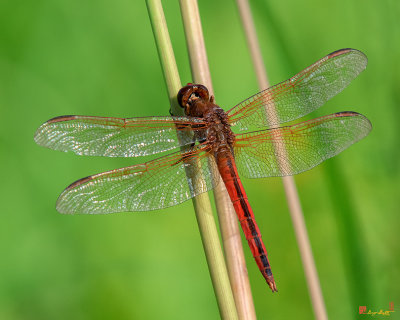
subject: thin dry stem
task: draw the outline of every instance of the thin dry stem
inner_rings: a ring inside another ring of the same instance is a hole
[[[222,182],[213,190],[219,219],[225,254],[230,280],[235,300],[239,318],[249,320],[256,319],[255,311],[251,291],[243,250],[236,214],[223,183]],[[181,0],[180,2],[190,60],[193,79],[194,82],[204,84],[213,95],[213,89],[201,24],[197,1],[193,0]]]
[[[200,232],[215,293],[217,300],[221,318],[232,320],[237,319],[236,310],[223,255],[219,240],[218,233],[207,192],[193,198],[193,203]],[[182,109],[178,106],[176,96],[178,91],[181,87],[178,71],[162,7],[160,0],[147,0],[147,5],[159,56],[171,104],[171,109],[174,114],[178,114]]]
[[[282,178],[289,208],[297,240],[299,246],[304,269],[314,311],[315,317],[320,320],[327,320],[327,314],[318,276],[307,231],[301,206],[293,176],[288,176]],[[249,5],[247,0],[237,0],[238,5],[241,18],[245,31],[260,89],[263,90],[270,86],[268,80],[254,24]],[[278,146],[281,150],[282,146]]]

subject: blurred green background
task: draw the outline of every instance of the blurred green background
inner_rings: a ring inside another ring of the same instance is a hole
[[[71,182],[87,175],[144,161],[149,159],[115,159],[82,157],[41,148],[34,143],[33,134],[41,123],[54,116],[72,114],[124,117],[158,115],[167,115],[169,108],[166,90],[144,1],[4,0],[0,2],[0,148],[1,152],[0,295],[0,319],[218,319],[219,315],[191,202],[175,207],[150,213],[95,216],[67,216],[56,213],[55,202],[60,192]],[[312,117],[347,110],[359,111],[370,119],[374,128],[369,136],[335,158],[296,178],[314,255],[328,312],[331,319],[356,319],[360,304],[372,310],[388,310],[390,302],[394,302],[396,312],[390,317],[400,319],[400,236],[399,164],[400,76],[400,1],[251,1],[268,73],[272,84],[286,79],[332,51],[350,46],[367,53],[369,66],[347,89],[314,113]],[[311,319],[313,314],[299,254],[280,179],[243,180],[268,250],[279,293],[272,294],[258,270],[245,243],[245,251],[258,319]],[[257,85],[235,1],[199,1],[205,38],[217,102],[226,109],[257,92]],[[182,82],[190,82],[191,78],[178,1],[165,1],[164,7]]]

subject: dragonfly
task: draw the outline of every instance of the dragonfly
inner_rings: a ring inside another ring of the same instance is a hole
[[[85,177],[69,185],[58,198],[56,208],[61,214],[101,214],[155,210],[177,205],[212,189],[222,180],[226,188],[255,261],[272,292],[278,291],[276,285],[261,234],[240,178],[260,178],[293,175],[309,170],[325,160],[334,156],[366,136],[372,128],[370,121],[360,113],[348,111],[336,113],[291,125],[278,127],[282,123],[286,123],[306,115],[315,110],[341,91],[367,67],[367,56],[356,49],[342,49],[331,53],[287,80],[260,92],[243,101],[227,111],[219,107],[204,85],[189,83],[178,92],[177,99],[186,116],[121,118],[71,115],[61,116],[48,120],[37,129],[34,139],[38,145],[65,152],[70,151],[78,155],[116,157],[134,157],[151,155],[167,151],[172,152],[154,160]]]

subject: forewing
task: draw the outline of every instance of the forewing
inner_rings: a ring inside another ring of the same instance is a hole
[[[265,130],[244,134],[237,135],[235,145],[235,157],[239,173],[245,177],[252,178],[293,175],[311,169],[325,160],[334,156],[366,136],[372,128],[371,124],[367,118],[360,114],[353,112],[340,112],[290,126]]]
[[[78,180],[65,189],[57,200],[57,210],[62,213],[73,214],[77,213],[92,214],[103,214],[128,211],[144,211],[160,209],[176,205],[211,189],[218,183],[219,175],[215,175],[218,171],[213,157],[209,157],[204,148],[194,147],[191,151],[183,154],[179,152],[174,153],[143,164],[131,166],[102,173]]]
[[[199,128],[204,127],[205,123],[201,119],[185,117],[163,117],[121,118],[82,116],[63,116],[54,118],[46,122],[38,128],[35,134],[35,140],[37,144],[49,148],[61,151],[71,151],[79,155],[118,157],[134,157],[155,154],[163,151],[175,149],[179,147],[193,143],[193,134],[191,125],[195,125]],[[177,131],[180,132],[181,139],[178,142]]]
[[[343,90],[362,71],[366,68],[367,62],[367,57],[360,51],[353,49],[343,49],[334,52],[326,56],[304,70],[287,80],[258,93],[234,107],[227,112],[231,123],[237,126],[239,130],[248,130],[252,128],[273,127],[280,123],[284,123],[301,117],[315,110],[324,104],[328,100]]]

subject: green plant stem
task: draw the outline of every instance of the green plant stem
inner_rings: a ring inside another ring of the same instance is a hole
[[[220,313],[222,319],[237,319],[237,315],[233,297],[223,256],[212,210],[207,192],[193,198],[193,203],[205,253]],[[171,104],[171,110],[173,114],[179,114],[182,110],[178,105],[176,95],[181,87],[179,75],[163,11],[162,5],[160,0],[147,0],[146,2],[158,52]]]
[[[243,320],[251,320],[256,319],[255,310],[243,250],[240,233],[237,221],[237,217],[231,201],[223,183],[221,181],[213,190],[219,221],[228,271],[239,318]],[[193,79],[195,83],[199,83],[205,85],[208,89],[211,95],[213,95],[213,90],[211,77],[203,35],[198,6],[196,0],[180,0],[181,13],[183,20]]]

